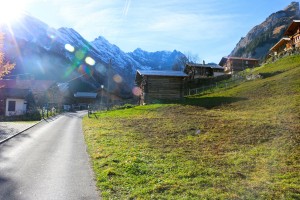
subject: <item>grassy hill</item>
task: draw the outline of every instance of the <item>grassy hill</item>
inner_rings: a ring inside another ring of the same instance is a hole
[[[186,99],[182,102],[170,104],[156,104],[106,112],[97,113],[95,117],[83,119],[83,128],[98,186],[102,193],[103,199],[300,199],[300,193],[300,56],[292,56],[258,68],[253,72],[263,75],[263,78],[245,82],[233,88],[215,93]]]

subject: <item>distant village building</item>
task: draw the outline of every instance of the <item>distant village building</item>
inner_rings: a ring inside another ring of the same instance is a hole
[[[139,98],[140,104],[149,103],[153,102],[154,100],[163,99],[179,99],[183,97],[183,90],[184,78],[188,77],[184,72],[180,71],[166,71],[146,70],[137,70],[135,82],[140,89],[141,90]]]
[[[190,80],[202,78],[209,77],[215,77],[219,76],[224,75],[224,68],[218,65],[206,64],[203,60],[203,64],[187,63],[185,67],[184,71],[188,76],[188,77]]]
[[[97,97],[97,93],[89,92],[77,92],[74,94],[75,102],[76,102],[74,106],[73,105],[73,109],[79,110],[83,110],[88,109],[88,105],[94,103],[95,103]]]
[[[231,73],[242,71],[248,68],[253,68],[259,65],[259,60],[257,59],[251,58],[233,57],[223,57],[219,63],[220,66],[224,67],[225,73],[228,74],[233,74]]]
[[[35,103],[35,101],[43,95],[54,83],[53,81],[31,80],[7,80],[3,79],[5,80],[0,80],[0,116],[5,116],[22,115],[26,113],[28,109],[29,102],[27,101],[32,101],[31,104]]]
[[[270,52],[270,56],[279,57],[280,57],[295,50],[299,50],[300,48],[300,20],[293,20],[292,22],[287,29],[284,34],[284,37],[272,47],[271,46]]]
[[[0,115],[5,116],[9,116],[22,115],[26,113],[27,109],[27,100],[30,94],[30,93],[29,89],[6,88],[0,88]]]
[[[100,88],[97,90],[98,98],[98,104],[111,107],[111,106],[116,105],[121,105],[124,100],[124,99],[113,92],[107,92],[107,90],[103,87],[104,88]]]

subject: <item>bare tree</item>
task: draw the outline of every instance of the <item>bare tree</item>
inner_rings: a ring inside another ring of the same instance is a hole
[[[177,58],[177,59],[172,68],[172,70],[176,71],[180,71],[184,70],[185,67],[187,63],[198,63],[199,61],[200,60],[198,55],[197,54],[193,54],[190,52],[188,52],[183,55]]]
[[[198,55],[196,54],[194,54],[190,52],[186,52],[185,55],[187,59],[187,62],[192,63],[198,63],[200,59]]]
[[[10,73],[13,68],[14,70],[15,65],[14,63],[12,64],[5,60],[5,56],[3,51],[3,47],[4,35],[1,31],[0,33],[0,79],[1,79],[6,75]]]
[[[184,55],[178,57],[173,65],[172,70],[175,71],[182,71],[184,68],[187,62],[188,61],[186,56]]]

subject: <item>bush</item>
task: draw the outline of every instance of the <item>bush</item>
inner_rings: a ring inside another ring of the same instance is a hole
[[[115,106],[111,109],[114,110],[119,110],[131,108],[135,107],[135,105],[129,104],[125,104],[121,106]]]

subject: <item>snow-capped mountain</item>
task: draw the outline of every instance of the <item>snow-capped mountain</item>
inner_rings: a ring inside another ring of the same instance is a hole
[[[172,68],[176,62],[184,57],[185,57],[185,55],[178,51],[174,50],[173,52],[167,51],[148,52],[143,50],[139,48],[137,48],[137,49],[130,53],[128,53],[130,56],[144,66],[151,66],[151,69],[156,70],[172,70]]]
[[[134,84],[134,77],[137,69],[171,69],[175,62],[183,56],[182,53],[175,50],[173,52],[161,51],[151,53],[138,49],[130,53],[125,53],[118,47],[112,44],[103,37],[100,36],[90,43],[82,37],[78,32],[71,28],[63,28],[55,29],[50,27],[45,23],[25,13],[24,16],[16,23],[10,26],[2,25],[1,28],[5,35],[4,47],[6,57],[17,64],[13,74],[23,74],[28,73],[34,75],[36,79],[50,79],[59,81],[81,80],[80,85],[84,85],[84,87],[75,89],[79,90],[90,90],[98,88],[102,85],[110,84],[111,90],[126,91],[130,91]],[[84,61],[88,56],[95,61],[95,65],[89,65]],[[113,78],[116,74],[122,77],[122,82],[116,83]],[[66,48],[66,44],[72,49]]]

